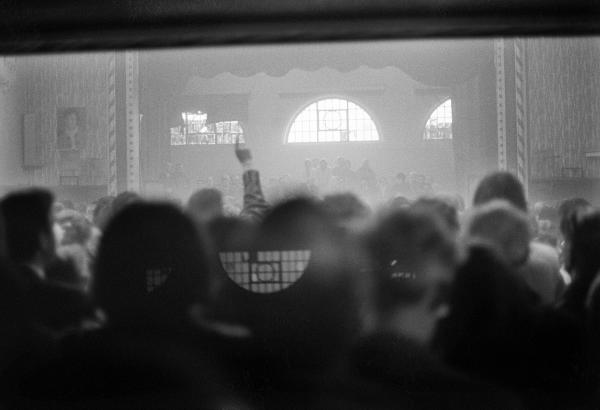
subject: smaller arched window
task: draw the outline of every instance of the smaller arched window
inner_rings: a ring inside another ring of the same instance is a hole
[[[182,120],[184,125],[170,128],[170,137],[171,145],[210,145],[233,144],[239,136],[240,142],[244,143],[244,134],[241,125],[238,121],[224,121],[213,123],[207,123],[207,114],[200,111],[196,112],[186,112],[182,113]]]
[[[295,117],[289,130],[287,137],[287,143],[311,143],[334,142],[379,141],[379,135],[375,124],[368,113],[361,107],[349,100],[338,98],[325,98],[310,104]]]
[[[430,116],[425,126],[424,137],[425,140],[452,140],[452,107],[451,100],[447,99],[436,108]]]

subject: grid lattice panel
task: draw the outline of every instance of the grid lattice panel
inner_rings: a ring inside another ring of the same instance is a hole
[[[431,115],[426,124],[424,136],[424,139],[452,139],[452,111],[451,100],[449,99],[438,106]]]
[[[241,251],[235,252],[220,252],[219,255],[223,268],[234,282],[243,288],[256,293],[271,293],[280,291],[287,288],[300,279],[310,260],[310,250],[289,250],[283,251],[273,250],[271,251],[245,252]]]
[[[171,145],[207,145],[234,144],[238,138],[241,143],[245,142],[243,130],[241,124],[237,121],[225,121],[214,123],[207,123],[207,113],[198,112],[196,113],[182,113],[182,118],[185,125],[171,128]]]
[[[336,142],[359,141],[379,141],[379,135],[375,124],[367,112],[357,105],[344,99],[324,99],[310,105],[296,117],[289,131],[287,142],[294,143]]]

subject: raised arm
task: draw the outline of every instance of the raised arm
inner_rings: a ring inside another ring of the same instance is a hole
[[[243,169],[243,177],[244,189],[243,208],[240,214],[242,218],[257,222],[261,221],[270,207],[263,194],[260,182],[260,176],[258,171],[253,167],[251,151],[239,142],[239,136],[237,136],[235,146],[235,154]]]

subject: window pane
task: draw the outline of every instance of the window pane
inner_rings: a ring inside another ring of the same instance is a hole
[[[289,131],[287,141],[291,143],[312,142],[336,142],[359,141],[379,141],[379,135],[375,124],[367,112],[357,105],[344,99],[334,99],[330,98],[317,101],[306,108],[296,116]]]
[[[447,99],[435,109],[426,123],[424,135],[424,139],[429,140],[452,139],[452,113],[451,100]]]
[[[245,142],[241,124],[237,121],[226,121],[214,123],[207,123],[207,114],[199,111],[195,113],[191,112],[186,112],[181,114],[184,126],[176,127],[171,128],[171,145],[203,145],[226,144],[235,144],[237,138],[239,137],[240,142]]]

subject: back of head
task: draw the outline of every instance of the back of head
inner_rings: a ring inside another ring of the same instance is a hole
[[[221,193],[219,190],[212,188],[207,188],[196,191],[190,198],[187,205],[187,211],[194,220],[199,223],[205,223],[223,215],[223,198]]]
[[[457,249],[451,234],[440,220],[435,215],[415,209],[404,209],[395,211],[382,217],[368,234],[366,239],[373,266],[374,294],[375,305],[381,317],[385,319],[387,315],[405,307],[417,304],[433,289],[450,281],[457,262]]]
[[[450,198],[440,197],[421,197],[410,206],[414,209],[426,212],[431,212],[435,214],[445,223],[447,228],[453,233],[457,233],[459,229],[459,222],[457,208],[452,202]]]
[[[563,237],[566,242],[570,242],[573,234],[574,226],[579,216],[592,209],[591,204],[586,200],[582,198],[570,198],[561,202],[558,208],[558,214],[560,230]]]
[[[479,184],[474,195],[473,204],[476,206],[482,205],[495,199],[499,199],[506,200],[514,206],[522,211],[527,212],[527,203],[523,187],[521,183],[516,176],[508,172],[495,172],[486,176]]]
[[[582,217],[574,227],[570,257],[570,264],[575,270],[578,275],[597,275],[600,271],[600,211],[594,211]]]
[[[526,214],[513,206],[506,201],[500,200],[496,200],[474,209],[467,222],[465,227],[466,235],[470,238],[484,241],[493,246],[509,265],[514,266],[518,266],[525,263],[529,255],[529,245],[531,237],[529,220]]]
[[[465,260],[458,269],[452,292],[452,315],[457,319],[464,320],[468,323],[462,323],[472,329],[485,327],[490,330],[500,322],[507,324],[518,314],[528,309],[530,299],[527,288],[522,280],[516,275],[495,250],[483,242],[471,241],[468,246]]]
[[[482,362],[498,360],[496,351],[505,352],[509,345],[506,341],[521,336],[516,327],[527,320],[531,311],[531,300],[527,286],[513,271],[496,251],[483,242],[469,241],[465,259],[457,270],[450,294],[450,315],[442,321],[436,335],[437,343],[444,352],[447,360],[469,370],[487,365]],[[495,373],[499,368],[492,366]]]
[[[326,211],[339,225],[348,226],[365,219],[370,213],[368,206],[361,201],[355,194],[347,192],[349,193],[340,193],[328,195],[323,198],[323,206]]]
[[[299,368],[325,367],[352,343],[359,330],[360,288],[356,264],[351,261],[356,255],[327,214],[317,203],[307,199],[296,199],[277,206],[268,214],[263,222],[255,250],[279,257],[271,258],[271,262],[262,262],[256,266],[268,265],[282,276],[301,268],[302,273],[293,284],[277,292],[263,293],[242,292],[239,308],[242,319],[257,335],[267,350],[267,354],[274,357],[276,362],[280,359],[291,362]],[[290,255],[300,254],[309,256],[306,263],[285,259]]]
[[[141,197],[137,193],[129,191],[124,191],[117,195],[112,202],[111,207],[111,217],[117,214],[128,206],[134,203],[141,201]]]
[[[93,213],[93,222],[95,226],[102,230],[104,229],[111,215],[112,204],[115,198],[112,196],[104,196],[96,201]]]
[[[192,304],[201,299],[207,287],[208,267],[202,244],[192,222],[182,212],[172,205],[168,204],[139,202],[128,206],[111,220],[103,236],[98,253],[95,276],[92,286],[92,292],[99,306],[106,311],[110,322],[124,324],[131,326],[142,325],[147,326],[171,324],[179,324],[187,319],[187,313]]]
[[[399,209],[409,208],[411,206],[412,202],[407,198],[403,196],[396,196],[387,202],[386,207],[387,208],[391,211]]]
[[[8,195],[1,201],[0,206],[5,223],[8,255],[11,260],[17,263],[29,263],[41,249],[42,236],[46,236],[48,240],[52,238],[52,224],[51,217],[53,198],[51,192],[41,189],[31,189],[31,190],[16,192]]]

